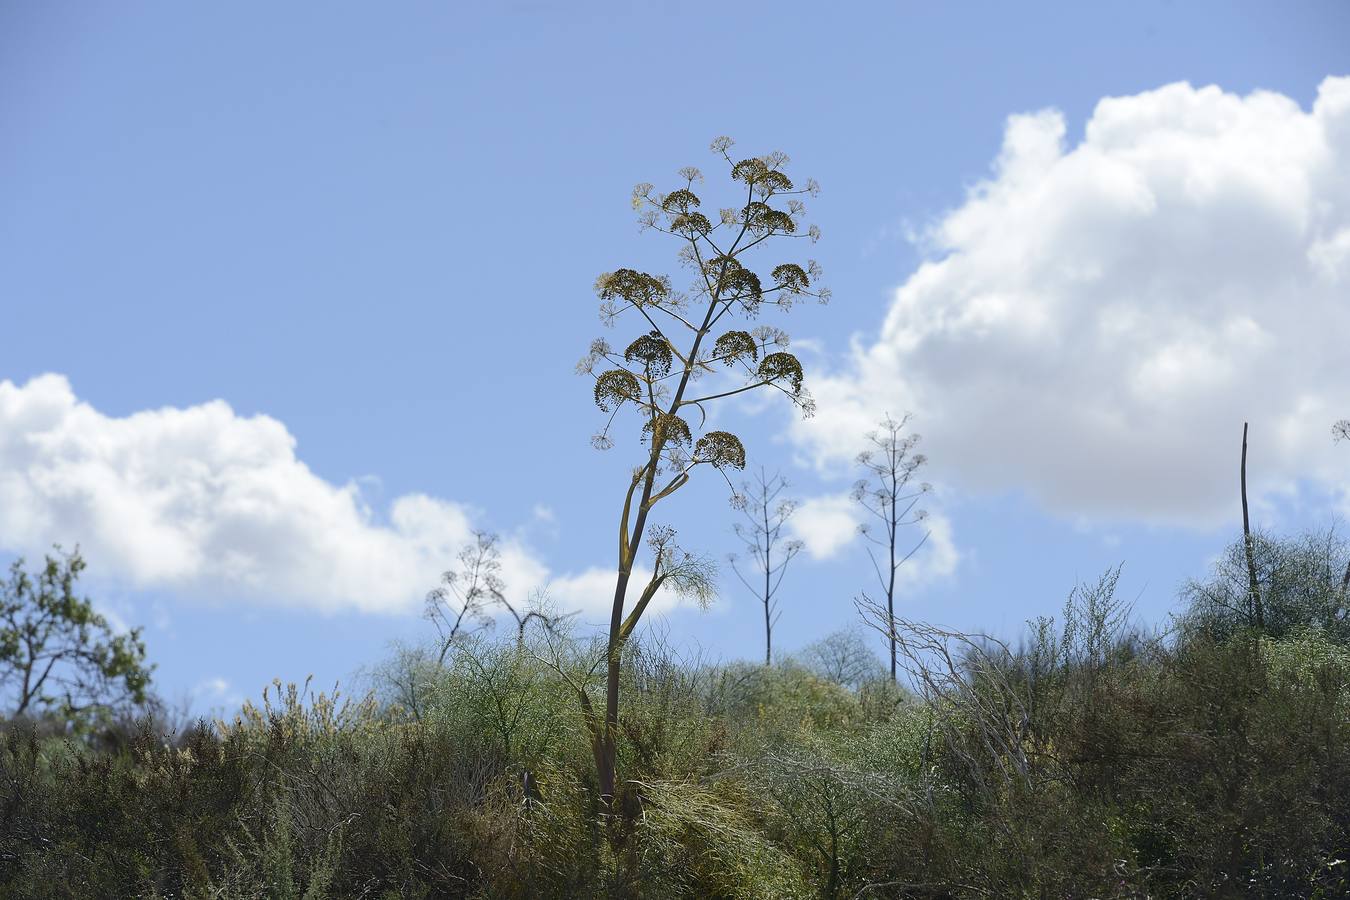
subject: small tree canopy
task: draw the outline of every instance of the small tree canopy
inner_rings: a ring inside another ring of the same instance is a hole
[[[56,716],[71,724],[77,731],[85,731],[120,708],[146,703],[152,667],[145,665],[145,648],[138,628],[118,635],[87,598],[76,596],[75,585],[86,564],[77,551],[65,556],[57,547],[57,556],[47,556],[43,567],[35,573],[26,572],[21,558],[10,566],[8,579],[0,584],[0,687],[4,692],[6,708],[11,716]]]
[[[1350,571],[1350,544],[1333,530],[1286,537],[1254,533],[1251,543],[1255,574],[1264,604],[1262,630],[1272,638],[1282,638],[1302,628],[1315,629],[1336,643],[1350,644],[1350,598],[1346,591],[1346,572]],[[1181,620],[1188,626],[1222,638],[1256,625],[1247,600],[1249,594],[1245,539],[1238,539],[1229,545],[1215,563],[1208,579],[1188,581],[1181,593],[1189,608]]]

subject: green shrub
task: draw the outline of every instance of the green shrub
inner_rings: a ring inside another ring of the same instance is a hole
[[[1131,628],[1110,576],[1075,593],[1060,622],[1040,621],[1018,648],[930,629],[912,636],[949,642],[948,665],[915,680],[919,695],[875,680],[849,687],[802,666],[718,665],[680,658],[651,638],[627,647],[619,751],[625,776],[612,818],[601,811],[578,691],[599,689],[587,668],[592,648],[553,633],[545,642],[460,641],[440,666],[415,655],[400,658],[399,690],[355,700],[276,683],[227,722],[197,722],[168,735],[160,719],[122,725],[106,739],[77,739],[45,722],[10,721],[0,735],[0,896],[211,898],[593,898],[1343,896],[1350,841],[1350,650],[1337,631],[1307,622],[1267,632],[1184,623],[1169,640]]]

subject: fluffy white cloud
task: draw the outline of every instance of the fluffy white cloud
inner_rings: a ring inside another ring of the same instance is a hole
[[[1350,78],[1328,78],[1309,112],[1287,97],[1265,91],[1241,96],[1182,83],[1099,102],[1079,143],[1068,146],[1064,117],[1054,110],[1010,117],[994,172],[926,234],[933,255],[898,289],[877,339],[856,346],[847,367],[813,383],[820,413],[793,432],[820,464],[852,456],[860,437],[884,411],[914,411],[936,474],[974,490],[1026,489],[1052,511],[1075,517],[1208,525],[1233,514],[1240,426],[1252,421],[1250,476],[1255,493],[1288,490],[1301,477],[1343,493],[1350,482],[1350,458],[1331,442],[1330,426],[1350,409]]]
[[[911,560],[905,563],[897,574],[898,583],[907,586],[926,584],[954,575],[962,556],[956,545],[952,523],[946,516],[940,513],[933,513],[923,523],[929,534],[927,540]]]
[[[814,559],[827,559],[834,556],[858,535],[858,527],[861,523],[858,504],[852,500],[848,492],[811,497],[801,502],[788,523],[788,527],[794,538],[803,541],[807,553]]]
[[[65,377],[45,374],[21,386],[0,380],[0,549],[40,556],[54,543],[79,544],[96,572],[134,587],[167,588],[183,594],[221,598],[247,597],[320,609],[413,612],[473,533],[471,514],[461,505],[419,494],[398,497],[388,508],[387,522],[378,521],[353,482],[339,487],[317,476],[295,454],[295,439],[281,422],[265,416],[240,417],[224,402],[140,412],[123,418],[111,417],[78,400]],[[503,576],[512,595],[522,597],[550,582],[549,569],[517,541],[502,543]],[[553,579],[551,593],[559,607],[593,613],[607,573],[595,570]]]
[[[788,529],[795,538],[803,541],[808,555],[817,560],[832,558],[841,552],[854,540],[865,541],[858,533],[858,526],[864,522],[860,507],[847,492],[817,496],[802,501],[788,524]],[[929,537],[897,573],[897,582],[910,587],[932,582],[953,575],[962,556],[956,545],[951,520],[939,513],[930,513],[921,525],[906,529],[901,550],[906,553],[922,536],[925,529]]]
[[[377,524],[354,484],[335,486],[317,476],[295,456],[295,441],[283,424],[266,416],[240,417],[221,400],[184,409],[165,408],[114,419],[77,400],[65,377],[45,374],[22,386],[0,381],[0,547],[37,555],[54,543],[79,544],[99,572],[141,587],[161,587],[224,598],[244,594],[332,609],[388,610],[412,608],[471,533],[470,514],[458,505],[422,495],[401,496],[389,507],[388,524]]]

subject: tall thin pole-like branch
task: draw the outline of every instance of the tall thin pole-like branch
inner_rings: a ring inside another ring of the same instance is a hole
[[[1240,475],[1240,485],[1243,522],[1244,544],[1249,583],[1249,605],[1250,613],[1258,628],[1265,628],[1255,559],[1255,545],[1250,526],[1246,478],[1248,423],[1244,422],[1241,452]]]
[[[1350,440],[1350,419],[1344,419],[1335,423],[1332,428],[1333,436],[1336,441],[1345,440]],[[1340,590],[1343,597],[1350,593],[1350,560],[1348,560],[1342,580]]]

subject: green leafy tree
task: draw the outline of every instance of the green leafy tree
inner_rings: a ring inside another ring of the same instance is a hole
[[[76,595],[76,583],[86,564],[77,550],[69,555],[59,553],[56,557],[47,556],[41,571],[26,573],[22,558],[10,566],[8,579],[0,584],[0,689],[4,689],[10,716],[57,716],[81,731],[119,708],[143,705],[147,700],[152,666],[145,665],[145,648],[138,629],[117,635],[104,617],[95,612],[89,599]]]
[[[610,448],[620,412],[633,412],[638,438],[646,446],[631,473],[620,514],[616,580],[605,652],[606,686],[603,715],[594,710],[584,690],[581,697],[591,734],[602,802],[608,807],[614,795],[622,649],[656,593],[663,588],[694,595],[703,602],[711,597],[712,568],[708,560],[680,550],[669,527],[648,527],[651,510],[685,485],[698,467],[715,469],[731,484],[728,470],[744,469],[746,453],[740,438],[726,430],[703,431],[710,403],[760,389],[780,391],[808,415],[812,409],[799,360],[786,350],[788,335],[768,325],[745,330],[734,320],[755,318],[769,306],[787,310],[807,296],[825,302],[829,292],[818,287],[819,267],[814,263],[777,262],[763,278],[750,265],[776,239],[816,241],[818,228],[800,229],[805,210],[799,196],[819,191],[813,180],[798,189],[782,169],[789,160],[781,153],[735,160],[729,153],[733,141],[721,136],[710,147],[728,167],[741,196],[712,220],[693,190],[704,178],[693,166],[680,170],[681,186],[666,194],[647,184],[637,185],[631,198],[643,229],[661,232],[679,241],[679,261],[693,275],[688,289],[676,290],[670,278],[627,268],[604,273],[596,281],[602,321],[611,327],[620,319],[637,320],[642,332],[620,352],[603,339],[594,341],[578,370],[594,377],[593,400],[609,417],[592,442],[600,449]],[[645,536],[651,549],[651,575],[630,607],[629,586]],[[745,501],[732,487],[733,505]]]

